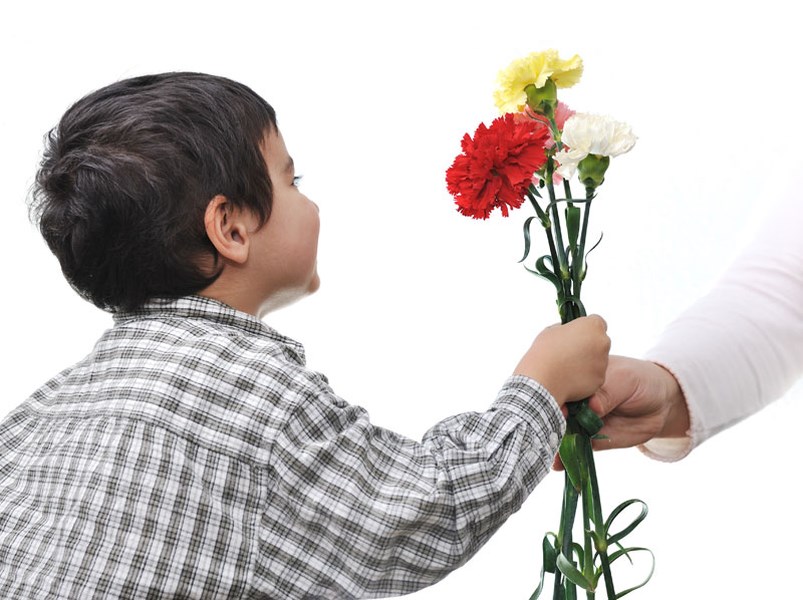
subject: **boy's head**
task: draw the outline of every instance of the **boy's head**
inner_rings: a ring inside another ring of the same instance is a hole
[[[224,197],[229,208],[252,213],[261,227],[272,213],[273,191],[264,156],[266,137],[278,134],[274,109],[247,86],[224,78],[198,73],[168,73],[127,79],[95,91],[74,104],[48,136],[41,166],[36,179],[31,206],[45,241],[59,260],[64,275],[79,294],[105,310],[130,310],[155,297],[177,297],[202,291],[214,282],[224,266],[205,229],[205,214],[212,198]]]

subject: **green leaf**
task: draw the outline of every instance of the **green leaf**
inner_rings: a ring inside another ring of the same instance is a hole
[[[608,545],[607,541],[603,535],[591,529],[588,533],[592,538],[594,545],[595,549],[601,549],[599,548],[607,549]]]
[[[562,294],[562,285],[558,277],[546,265],[546,261],[552,262],[550,256],[546,255],[541,257],[535,262],[535,271],[525,265],[526,270],[551,282],[555,287],[558,294]]]
[[[568,233],[569,246],[572,251],[577,247],[581,221],[581,212],[580,208],[572,205],[567,205],[565,212],[567,233]]]
[[[594,583],[586,577],[562,552],[557,558],[557,564],[558,568],[567,580],[587,591],[594,591]]]
[[[544,276],[552,275],[556,281],[560,282],[559,281],[557,276],[554,272],[554,267],[551,256],[545,255],[536,260],[535,266],[538,272]],[[547,265],[547,260],[549,263],[549,268]]]
[[[583,304],[577,296],[571,295],[565,297],[559,305],[559,308],[562,308],[562,306],[567,305],[573,303],[579,308],[581,317],[586,315],[586,310]]]
[[[543,590],[544,583],[545,577],[545,572],[542,566],[539,583],[537,587],[528,600],[537,600],[540,596]]]
[[[551,222],[549,217],[545,211],[541,207],[535,197],[541,198],[541,195],[533,185],[531,185],[529,190],[526,192],[529,199],[534,208],[542,226],[548,230],[551,226]]]
[[[558,550],[556,546],[557,542],[555,535],[555,541],[551,541],[549,536],[550,534],[544,536],[542,543],[543,564],[545,570],[550,573],[555,573],[556,569],[556,561],[558,553]]]
[[[585,554],[583,546],[577,542],[573,542],[572,545],[573,554],[577,557],[577,564],[584,565],[584,560]]]
[[[529,600],[537,600],[540,596],[543,590],[546,572],[552,573],[556,573],[556,561],[558,552],[557,547],[557,537],[553,534],[547,532],[542,541],[542,565],[539,583],[536,589],[531,596]]]
[[[607,535],[610,527],[617,516],[623,511],[630,506],[637,503],[642,505],[642,509],[640,513],[627,527],[615,534],[608,536],[608,543],[613,544],[619,541],[635,529],[646,517],[648,513],[648,505],[639,499],[632,499],[622,503],[612,511],[605,523],[605,530]]]
[[[615,597],[617,599],[622,597],[631,592],[641,588],[649,582],[654,573],[655,563],[655,558],[653,552],[647,548],[641,547],[633,547],[629,548],[626,548],[611,555],[610,560],[611,563],[622,555],[628,555],[628,559],[631,552],[646,552],[650,554],[651,562],[650,571],[642,582],[637,585],[617,593]]]
[[[531,242],[530,226],[531,222],[536,218],[532,216],[525,220],[523,230],[525,246],[524,247],[524,253],[522,257],[518,262],[522,262],[526,259],[529,254]]]
[[[625,556],[632,566],[633,562],[627,553],[623,545],[619,542],[615,542],[612,544],[620,549],[613,554],[609,555],[610,562],[621,556]]]
[[[544,578],[544,574],[543,569],[541,573],[541,578],[540,582],[538,586],[531,596],[529,600],[537,600],[540,596],[543,590]]]
[[[603,238],[604,233],[601,233],[599,238],[595,244],[586,252],[585,256],[586,260],[588,256],[596,247],[598,247],[601,242]]]
[[[552,276],[544,274],[530,268],[525,265],[524,268],[530,273],[540,277],[549,281],[553,284],[558,292],[560,292],[561,288],[560,284],[554,276],[554,273]]]
[[[587,473],[587,468],[584,449],[582,445],[584,441],[582,434],[566,434],[561,442],[559,450],[559,454],[566,473],[575,489],[579,491],[583,487]]]

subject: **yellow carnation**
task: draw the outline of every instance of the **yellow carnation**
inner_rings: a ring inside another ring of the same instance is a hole
[[[525,87],[532,84],[537,88],[543,87],[548,79],[552,80],[558,88],[570,87],[579,81],[583,70],[582,60],[577,54],[566,60],[560,59],[556,50],[551,49],[541,52],[534,52],[525,57],[513,61],[507,68],[499,72],[498,79],[499,88],[494,92],[495,103],[502,113],[518,111],[520,107],[526,103]]]

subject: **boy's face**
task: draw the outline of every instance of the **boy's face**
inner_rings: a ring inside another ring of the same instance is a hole
[[[320,284],[317,268],[317,247],[320,222],[317,205],[307,198],[298,188],[292,159],[289,154],[279,130],[268,133],[262,147],[273,189],[273,203],[269,219],[258,231],[252,234],[254,258],[258,266],[257,276],[263,278],[264,290],[260,315],[296,300],[317,290]]]

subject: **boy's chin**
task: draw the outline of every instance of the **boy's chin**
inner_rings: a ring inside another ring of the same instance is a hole
[[[306,287],[284,290],[274,294],[262,304],[257,317],[261,318],[271,312],[288,306],[316,292],[320,287],[320,279],[316,271]]]
[[[320,289],[321,282],[320,278],[316,270],[316,272],[310,282],[308,289],[308,294],[312,294],[318,291],[319,287]]]

